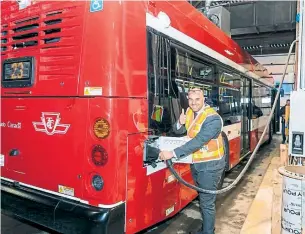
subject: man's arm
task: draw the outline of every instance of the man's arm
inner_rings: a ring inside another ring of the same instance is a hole
[[[174,152],[177,158],[183,157],[188,155],[200,149],[206,143],[212,139],[214,139],[221,133],[222,127],[222,122],[220,118],[222,118],[219,116],[209,116],[205,121],[202,126],[198,134],[194,138],[183,145],[175,149]]]

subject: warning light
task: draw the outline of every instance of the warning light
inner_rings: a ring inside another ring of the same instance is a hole
[[[108,161],[108,154],[105,149],[101,146],[99,145],[95,145],[92,150],[91,156],[92,154],[92,159],[93,163],[97,166],[104,166]]]
[[[96,137],[100,139],[104,139],[107,138],[110,132],[110,125],[108,121],[104,119],[101,118],[96,120],[93,127],[93,131]]]

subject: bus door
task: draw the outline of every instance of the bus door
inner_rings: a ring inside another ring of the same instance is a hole
[[[250,80],[247,78],[241,78],[241,101],[242,105],[241,108],[242,112],[241,127],[241,142],[240,140],[241,148],[241,156],[245,155],[246,154],[250,151],[250,118],[249,120],[250,114]]]

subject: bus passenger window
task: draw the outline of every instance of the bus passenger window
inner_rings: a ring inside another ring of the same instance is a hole
[[[175,72],[177,77],[184,79],[200,80],[202,82],[208,82],[215,83],[216,78],[215,76],[213,67],[199,58],[195,56],[194,55],[184,51],[180,51],[177,49],[175,49],[175,55],[176,53],[175,59],[176,63],[175,64]]]
[[[241,100],[241,90],[240,92],[241,84],[241,79],[240,75],[228,71],[224,71],[220,70],[219,81],[220,85],[219,90],[219,100],[220,112],[222,117],[224,121],[224,126],[236,123],[241,122],[242,111]]]
[[[204,91],[205,101],[206,104],[211,106],[218,112],[218,88],[215,83],[216,77],[214,71],[214,67],[208,63],[204,61],[198,56],[198,57],[194,54],[182,49],[172,48],[171,53],[172,51],[172,77],[174,77],[176,83],[179,88],[179,97],[181,108],[186,110],[188,107],[187,93],[190,86],[196,86]]]
[[[267,116],[270,114],[271,106],[272,108],[271,101],[271,94],[269,88],[262,85],[263,84],[254,83],[252,89],[253,96],[252,97],[252,118],[258,118],[263,116]]]
[[[178,105],[172,100],[178,92],[178,89],[173,82],[170,82],[169,70],[169,44],[167,40],[161,36],[154,33],[148,30],[147,32],[148,62],[148,99],[149,111],[148,115],[149,119],[149,129],[153,132],[152,135],[168,135],[172,129],[172,125],[179,117],[179,111],[175,110],[174,106]]]
[[[239,90],[220,87],[219,90],[219,100],[220,112],[222,117],[224,121],[224,126],[236,123],[241,121],[241,95]]]

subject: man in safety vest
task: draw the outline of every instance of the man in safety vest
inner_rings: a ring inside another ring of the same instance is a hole
[[[172,151],[161,151],[159,155],[161,160],[166,160],[175,157],[178,159],[192,154],[193,162],[190,166],[194,182],[199,187],[210,190],[217,190],[217,189],[225,168],[225,160],[223,142],[221,134],[223,123],[221,118],[215,110],[209,106],[204,104],[204,96],[203,91],[198,88],[189,89],[188,96],[189,107],[185,113],[183,109],[179,119],[176,124],[174,129],[177,134],[187,133],[187,135],[190,139],[188,142]],[[214,234],[215,230],[215,221],[216,209],[215,207],[216,195],[204,193],[199,193],[200,205],[203,222],[201,230],[196,233],[205,234]]]

